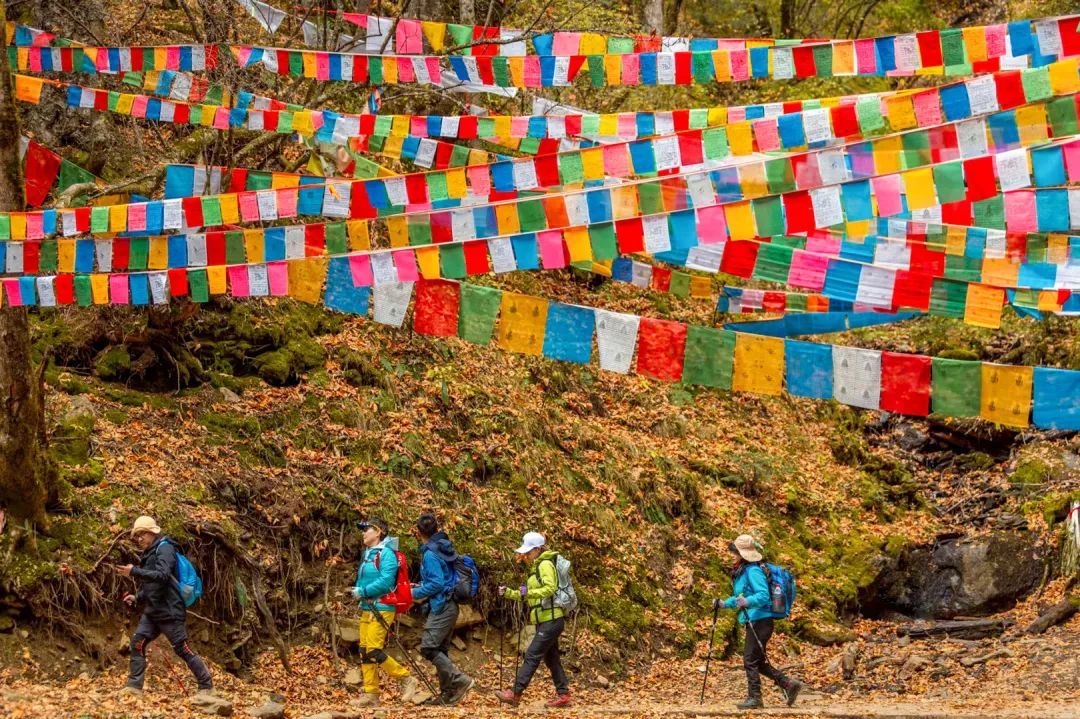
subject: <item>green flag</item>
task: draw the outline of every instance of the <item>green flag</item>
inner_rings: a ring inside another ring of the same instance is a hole
[[[982,375],[982,362],[974,361],[933,358],[932,363],[932,377],[931,396],[933,413],[955,417],[971,417],[980,415]]]
[[[501,289],[469,284],[462,284],[461,288],[459,321],[458,326],[459,336],[466,341],[481,345],[488,345],[491,339],[501,302]]]
[[[686,337],[682,383],[708,386],[727,390],[731,389],[735,340],[735,333],[729,331],[689,324]]]

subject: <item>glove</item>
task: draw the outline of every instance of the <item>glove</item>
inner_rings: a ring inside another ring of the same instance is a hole
[[[712,605],[713,610],[716,611],[723,608],[724,604],[723,600],[719,598],[714,598]]]
[[[524,584],[520,586],[520,594],[522,599],[526,599],[528,590],[527,585]]]
[[[749,606],[748,600],[744,597],[741,596],[737,598],[735,603],[738,608],[743,609]]]

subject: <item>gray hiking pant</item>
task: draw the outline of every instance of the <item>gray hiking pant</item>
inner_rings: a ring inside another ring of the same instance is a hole
[[[439,613],[429,613],[423,631],[420,647],[421,655],[435,666],[442,694],[449,694],[452,690],[461,686],[465,676],[450,659],[448,655],[454,628],[459,612],[457,604],[452,600],[448,600]]]

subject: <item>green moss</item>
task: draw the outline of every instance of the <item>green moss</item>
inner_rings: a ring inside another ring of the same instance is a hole
[[[1013,484],[1028,488],[1036,488],[1048,482],[1052,476],[1052,469],[1048,464],[1039,459],[1029,459],[1019,464],[1016,469],[1009,477],[1009,481]]]
[[[1080,501],[1080,490],[1072,492],[1061,492],[1053,493],[1040,499],[1030,501],[1025,503],[1022,508],[1025,515],[1040,514],[1048,526],[1052,526],[1057,523],[1065,520],[1073,502]]]
[[[259,420],[254,417],[215,412],[207,412],[198,419],[198,423],[209,429],[213,433],[230,437],[252,439],[260,436],[261,429]]]
[[[107,399],[125,406],[140,408],[146,406],[160,410],[175,410],[180,407],[175,400],[157,393],[145,393],[120,387],[108,387],[102,393]]]
[[[90,443],[95,421],[93,416],[87,414],[62,420],[54,428],[49,446],[49,452],[53,460],[59,464],[75,466],[84,464],[89,461],[91,449]]]
[[[94,364],[94,373],[103,380],[116,380],[127,376],[131,369],[131,358],[125,345],[111,347],[99,355]]]
[[[981,452],[973,452],[958,456],[955,460],[955,466],[959,469],[965,471],[978,471],[987,470],[994,466],[995,460],[988,454]]]
[[[952,349],[946,349],[937,354],[943,359],[963,360],[970,361],[979,361],[980,357],[978,353],[969,349],[956,348]]]
[[[122,425],[128,420],[128,414],[122,410],[114,409],[106,409],[103,414],[108,421],[115,425]]]
[[[291,358],[289,353],[283,350],[275,350],[258,356],[254,362],[258,375],[269,384],[276,386],[283,386],[295,379],[292,373]]]

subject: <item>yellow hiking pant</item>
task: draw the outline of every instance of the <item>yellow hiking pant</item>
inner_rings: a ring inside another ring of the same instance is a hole
[[[364,611],[361,615],[359,625],[359,641],[362,659],[363,688],[365,693],[379,693],[378,667],[380,667],[391,678],[400,679],[410,676],[409,671],[385,652],[387,633],[372,611]],[[391,626],[395,618],[395,611],[382,611],[380,613],[386,625]]]

